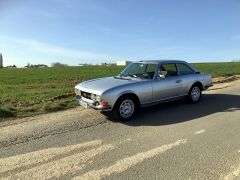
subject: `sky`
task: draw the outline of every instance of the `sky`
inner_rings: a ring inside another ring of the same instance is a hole
[[[114,62],[118,60],[127,60],[129,61],[153,59],[172,59],[185,60],[189,62],[211,62],[240,60],[240,0],[124,0],[16,0],[0,0],[0,51],[3,55],[4,61],[4,66],[11,65],[24,66],[28,63],[35,64],[45,64],[49,65],[53,62],[59,62],[71,65],[77,65],[81,63],[87,63]]]

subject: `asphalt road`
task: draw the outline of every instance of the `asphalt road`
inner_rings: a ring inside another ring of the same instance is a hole
[[[202,100],[197,104],[189,104],[183,101],[167,103],[142,110],[136,118],[126,123],[114,122],[106,118],[98,112],[93,110],[86,110],[80,107],[72,110],[8,122],[0,122],[0,179],[7,179],[86,179],[172,179],[240,179],[240,81],[235,81],[231,83],[222,85],[219,89],[208,91],[204,94]]]

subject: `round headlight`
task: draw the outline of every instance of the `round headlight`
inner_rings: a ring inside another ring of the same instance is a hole
[[[92,100],[96,100],[96,96],[93,94],[91,94],[91,98]]]
[[[96,101],[100,102],[101,101],[101,97],[98,95],[96,95]]]
[[[79,89],[75,88],[75,92],[77,95],[81,95],[81,91]]]

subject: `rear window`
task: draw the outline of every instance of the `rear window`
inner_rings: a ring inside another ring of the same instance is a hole
[[[190,67],[185,64],[177,64],[177,67],[180,75],[184,75],[193,74],[194,72]]]

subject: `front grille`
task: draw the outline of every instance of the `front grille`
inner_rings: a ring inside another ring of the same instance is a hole
[[[82,97],[89,99],[91,99],[91,93],[85,92],[82,91],[81,94]]]

